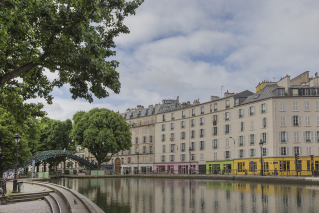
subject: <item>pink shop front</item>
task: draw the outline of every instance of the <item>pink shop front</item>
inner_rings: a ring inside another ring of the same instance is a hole
[[[184,162],[186,163],[155,163],[154,166],[154,172],[158,174],[193,174],[198,173],[198,162],[194,162],[188,163]]]

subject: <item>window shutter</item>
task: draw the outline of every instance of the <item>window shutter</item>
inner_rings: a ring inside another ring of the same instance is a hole
[[[317,115],[316,118],[317,119],[316,126],[319,126],[319,115]]]
[[[219,115],[217,115],[217,122],[219,122]]]
[[[289,155],[289,148],[287,146],[286,151],[286,155]]]
[[[243,118],[245,115],[245,110],[243,108]]]
[[[269,150],[270,149],[266,148],[266,156],[269,156]]]
[[[231,124],[229,124],[229,133],[231,133]]]
[[[245,136],[243,136],[243,146],[245,146]]]
[[[302,147],[299,147],[299,155],[302,156]]]
[[[196,138],[196,131],[194,129],[194,138]],[[186,138],[186,135],[185,136]]]
[[[259,110],[260,114],[262,113],[262,109],[261,105],[262,107],[261,103],[259,106]]]
[[[203,124],[205,124],[205,118],[203,116]]]
[[[237,112],[237,118],[239,118],[239,113],[240,109],[238,109]]]
[[[266,118],[266,128],[268,128],[268,118]]]
[[[226,151],[224,151],[224,158],[226,158]]]
[[[314,142],[313,137],[313,132],[311,130],[310,134],[311,138],[311,142]]]
[[[243,156],[245,159],[245,150],[243,150]]]
[[[229,158],[231,158],[231,151],[229,151]]]
[[[203,129],[203,135],[205,138],[205,129]]]
[[[205,150],[205,141],[203,141],[203,147]]]
[[[291,126],[293,126],[294,125],[293,116],[291,116]]]
[[[240,137],[239,135],[237,141],[239,142],[237,143],[239,147],[240,145]]]
[[[229,112],[229,120],[231,120],[231,112]]]
[[[300,127],[301,125],[301,116],[298,116],[298,121]]]
[[[211,127],[211,135],[214,136],[214,127]]]
[[[198,146],[198,150],[201,150],[201,143],[200,141],[198,145],[200,146]]]
[[[217,135],[219,135],[219,127],[217,127]]]
[[[241,122],[239,122],[239,132],[241,132]]]
[[[306,142],[306,134],[307,133],[303,132],[303,142]]]
[[[219,139],[217,139],[217,149],[219,149]]]
[[[314,132],[315,136],[315,142],[318,142],[318,137],[317,132]],[[318,153],[319,153],[319,152],[318,151]]]
[[[279,137],[278,142],[279,144],[281,141],[281,132],[278,132],[278,137],[279,135],[278,139]]]
[[[194,151],[196,151],[196,142],[194,142]]]
[[[223,125],[223,134],[225,134],[225,125]]]
[[[180,123],[180,128],[182,128],[182,120]]]
[[[199,127],[201,124],[201,118],[199,118]]]
[[[266,133],[266,144],[268,144],[268,133]]]
[[[256,110],[254,105],[253,108],[254,110],[253,115],[257,114],[256,113]]]
[[[250,106],[248,109],[248,116],[250,116]]]
[[[252,144],[251,143],[250,139],[251,139],[250,135],[248,135],[248,145]]]
[[[243,131],[245,131],[245,123],[243,121]]]
[[[238,150],[238,158],[240,158],[240,150]]]
[[[214,116],[211,116],[211,122],[213,125],[214,117]]]
[[[180,140],[182,140],[182,131],[180,134]]]
[[[225,121],[225,113],[223,113],[223,121]]]
[[[278,157],[279,156],[281,156],[281,148],[280,146],[278,151],[279,151]]]
[[[260,133],[260,140],[262,140],[262,133]]]
[[[268,105],[269,104],[265,103],[265,108],[266,114],[268,111]]]
[[[286,138],[288,138],[286,140],[288,144],[289,141],[289,132],[287,130],[286,134]]]

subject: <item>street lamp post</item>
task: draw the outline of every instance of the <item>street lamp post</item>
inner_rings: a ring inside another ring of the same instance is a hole
[[[191,147],[189,147],[189,174],[191,174],[191,151],[193,151],[195,150]]]
[[[263,157],[262,159],[263,153],[263,143],[262,139],[261,139],[259,144],[261,149],[261,160],[260,158],[261,166],[261,176],[263,176]]]
[[[15,169],[15,173],[13,183],[13,191],[11,192],[16,193],[18,192],[17,187],[17,162],[18,148],[18,144],[21,138],[21,137],[17,132],[17,135],[16,133],[14,137],[16,144],[16,154]]]
[[[232,139],[234,142],[234,152],[232,156],[235,156],[235,139],[231,137],[229,138]],[[234,164],[232,170],[233,170],[233,174],[235,174],[234,168]],[[234,160],[234,157],[233,158]]]
[[[136,147],[137,161],[138,165],[137,170],[137,174],[139,174],[139,149],[138,151],[139,146],[137,144]]]

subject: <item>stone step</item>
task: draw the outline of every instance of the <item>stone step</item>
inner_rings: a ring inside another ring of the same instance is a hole
[[[51,209],[52,213],[61,213],[60,207],[59,206],[59,202],[58,204],[56,199],[55,201],[55,198],[50,195],[46,196],[44,198],[48,203]]]
[[[60,208],[60,210],[61,212],[59,213],[70,213],[69,208],[65,200],[58,194],[54,192],[53,192],[49,194],[54,200],[55,198],[55,200],[57,204]]]
[[[23,193],[12,195],[10,195],[10,198],[20,198],[34,196],[45,196],[50,195],[48,194],[54,191],[50,190],[46,190],[48,191],[33,193]]]

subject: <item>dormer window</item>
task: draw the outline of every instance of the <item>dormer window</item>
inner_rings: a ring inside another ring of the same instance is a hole
[[[280,96],[284,96],[285,94],[285,93],[284,89],[278,89],[278,95]]]
[[[236,106],[239,105],[239,98],[235,99],[235,104]]]
[[[228,100],[226,100],[226,108],[230,108],[230,101]]]

